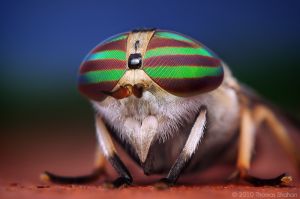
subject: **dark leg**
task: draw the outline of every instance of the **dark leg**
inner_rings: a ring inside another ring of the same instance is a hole
[[[118,173],[120,177],[119,177],[111,183],[106,183],[107,188],[108,187],[119,187],[125,185],[130,185],[132,182],[132,178],[130,173],[126,167],[117,154],[117,153],[110,135],[105,124],[100,116],[96,116],[96,128],[98,140],[101,150],[103,153],[105,157],[111,164],[117,172]]]
[[[105,183],[110,187],[119,187],[123,185],[130,185],[132,182],[132,178],[130,173],[117,154],[111,138],[109,133],[101,117],[96,116],[96,127],[99,144],[101,149],[102,153],[97,153],[98,156],[96,160],[96,168],[91,174],[83,176],[74,177],[60,176],[47,172],[43,173],[40,177],[44,180],[48,180],[57,183],[61,183],[65,184],[69,183],[74,184],[78,184],[87,183],[96,180],[104,171],[104,156],[108,160],[120,176],[116,180],[111,183]]]
[[[108,158],[108,159],[112,166],[113,166],[120,176],[121,177],[119,177],[111,183],[106,183],[106,186],[109,187],[120,187],[124,185],[130,185],[132,182],[132,177],[130,173],[126,167],[123,163],[118,156],[119,155],[114,154],[113,156]]]
[[[72,177],[66,176],[60,176],[46,171],[42,174],[41,175],[41,179],[45,181],[50,181],[55,183],[64,184],[82,184],[91,182],[96,181],[103,172],[103,170],[102,170],[98,169],[100,170],[95,170],[90,174],[82,176],[76,176]]]
[[[104,168],[105,164],[105,160],[103,154],[99,152],[99,149],[97,149],[96,153],[95,164],[95,168],[91,173],[87,175],[70,177],[71,176],[60,176],[47,171],[41,174],[40,178],[44,181],[50,181],[55,183],[64,184],[82,184],[92,182],[97,180],[100,176],[100,175],[105,173]]]
[[[181,153],[177,159],[175,163],[170,170],[168,174],[165,178],[160,179],[160,181],[154,186],[159,189],[164,189],[170,186],[176,185],[175,184],[180,175],[188,165],[191,159],[187,154]]]
[[[180,175],[183,171],[188,165],[193,155],[196,150],[197,146],[201,141],[201,139],[204,133],[204,127],[206,123],[206,109],[202,109],[199,114],[187,140],[184,147],[179,156],[170,170],[167,176],[159,181],[156,185],[157,188],[162,189],[175,184]]]
[[[253,176],[247,175],[243,176],[242,179],[249,183],[250,183],[256,186],[266,186],[264,185],[272,186],[281,185],[285,185],[289,184],[292,180],[291,176],[288,176],[288,175],[284,173],[274,178],[266,179],[258,178]]]

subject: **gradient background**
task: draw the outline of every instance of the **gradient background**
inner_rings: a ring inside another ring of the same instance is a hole
[[[117,1],[113,0],[105,1],[65,1],[61,0],[43,1],[34,0],[22,1],[5,1],[1,0],[0,5],[0,82],[1,96],[0,100],[1,112],[1,148],[2,157],[21,156],[16,152],[12,152],[11,148],[24,149],[31,146],[28,142],[52,145],[68,145],[68,140],[72,140],[74,136],[84,139],[88,136],[86,143],[94,143],[93,112],[88,102],[76,91],[77,81],[77,73],[80,63],[88,52],[101,41],[114,34],[140,27],[153,27],[172,30],[186,34],[200,41],[217,53],[231,68],[234,74],[239,80],[248,84],[269,100],[295,115],[300,115],[300,80],[299,76],[300,68],[299,59],[300,53],[300,1],[292,0],[282,1],[278,0],[266,1],[255,0],[249,1],[188,1],[164,1],[160,0],[144,1]],[[6,158],[7,165],[17,164],[16,160]],[[79,141],[72,144],[84,148]],[[42,149],[38,157],[43,157]],[[29,152],[23,156],[30,157]],[[63,139],[62,134],[67,134]],[[79,150],[83,153],[88,151]]]

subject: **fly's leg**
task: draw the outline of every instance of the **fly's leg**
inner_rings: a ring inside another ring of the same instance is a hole
[[[250,167],[251,158],[253,147],[255,140],[255,127],[251,114],[250,110],[247,108],[243,107],[241,111],[241,120],[240,129],[239,146],[238,151],[237,166],[240,176],[242,177],[246,176]]]
[[[100,175],[105,173],[104,166],[105,168],[105,159],[102,153],[98,150],[96,152],[95,165],[95,169],[89,174],[81,176],[60,176],[47,171],[46,171],[40,175],[41,180],[44,181],[50,181],[55,183],[66,184],[79,184],[88,183],[97,180],[100,176]]]
[[[101,149],[105,157],[110,163],[117,172],[119,175],[119,177],[111,183],[107,183],[106,185],[110,187],[120,187],[124,185],[130,185],[133,181],[132,177],[130,173],[124,164],[119,157],[116,150],[111,137],[105,124],[101,117],[97,115],[96,118],[96,128],[98,140]]]
[[[289,183],[292,180],[291,177],[285,174],[282,174],[274,178],[268,179],[264,179],[255,177],[248,174],[250,167],[251,157],[254,146],[255,140],[255,131],[259,126],[262,121],[266,121],[269,123],[275,124],[280,126],[273,126],[272,130],[277,132],[274,133],[284,137],[288,140],[286,132],[283,127],[275,117],[272,113],[272,117],[269,115],[262,112],[262,110],[267,110],[266,108],[262,109],[261,110],[262,106],[255,107],[252,112],[247,106],[241,107],[241,124],[239,144],[238,153],[237,165],[238,171],[240,178],[248,182],[257,186],[270,185],[274,186],[277,185],[281,185]],[[278,129],[276,128],[281,127]]]
[[[189,136],[179,156],[171,168],[167,176],[159,181],[156,185],[157,188],[166,188],[175,184],[178,178],[182,172],[188,165],[193,155],[196,150],[198,145],[201,141],[202,135],[203,137],[206,121],[206,115],[207,111],[203,108],[200,112],[193,126]]]
[[[100,116],[96,116],[96,127],[97,135],[100,147],[103,154],[106,160],[108,160],[120,176],[115,180],[111,183],[105,185],[111,187],[120,187],[124,185],[129,185],[132,183],[132,179],[131,175],[126,167],[123,163],[118,156],[111,137],[107,129],[105,124]],[[104,166],[102,159],[98,159],[97,163],[99,168],[101,168],[101,173],[100,169],[90,175],[78,177],[69,177],[59,176],[52,174],[48,172],[45,172],[44,177],[54,182],[67,183],[84,183],[90,181],[90,179],[95,179],[95,177],[102,173]]]
[[[266,122],[266,123],[271,130],[272,133],[279,143],[290,157],[292,161],[293,161],[297,168],[300,168],[300,156],[299,152],[292,141],[283,125],[281,123],[276,117],[272,111],[266,107],[261,105],[257,105],[259,106],[256,106],[253,112],[253,117],[257,126],[259,126],[262,122]]]

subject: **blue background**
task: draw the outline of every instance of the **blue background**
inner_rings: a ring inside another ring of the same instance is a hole
[[[0,77],[2,121],[5,126],[14,123],[28,122],[33,124],[38,121],[77,120],[91,120],[92,112],[86,100],[80,96],[76,89],[77,73],[80,63],[87,53],[97,44],[111,35],[140,27],[153,27],[172,30],[186,34],[200,41],[217,53],[231,68],[238,79],[248,84],[272,102],[297,115],[300,111],[299,49],[300,45],[300,2],[295,0],[279,1],[261,1],[257,0],[247,1],[164,1],[160,0],[144,1],[52,1],[40,1],[36,0],[20,1],[0,1],[0,56],[1,72]]]

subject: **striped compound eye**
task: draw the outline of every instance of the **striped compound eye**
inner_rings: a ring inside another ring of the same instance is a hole
[[[79,85],[78,87],[81,92],[82,93],[91,99],[98,101],[102,101],[106,96],[104,93],[112,90],[116,85],[126,71],[126,67],[127,63],[126,58],[126,48],[128,33],[124,33],[110,38],[96,46],[87,56],[81,65],[79,73]]]
[[[142,30],[137,32],[125,33],[112,37],[96,46],[87,56],[81,65],[79,75],[79,90],[89,98],[97,101],[101,101],[106,98],[108,93],[110,93],[127,70],[132,70],[141,69],[159,86],[166,91],[174,95],[181,97],[193,96],[199,94],[213,90],[219,86],[223,79],[223,70],[221,62],[210,50],[201,44],[194,40],[178,33],[159,30],[155,31],[153,30]],[[130,47],[134,46],[133,51]],[[142,43],[138,42],[140,38]],[[130,42],[134,42],[134,45]]]
[[[143,69],[152,79],[155,82],[162,88],[168,92],[181,97],[191,96],[206,92],[213,90],[219,86],[223,79],[223,70],[220,59],[217,58],[211,51],[201,44],[185,36],[174,32],[164,31],[156,31],[154,35],[151,39],[148,45],[147,50],[143,58]]]

